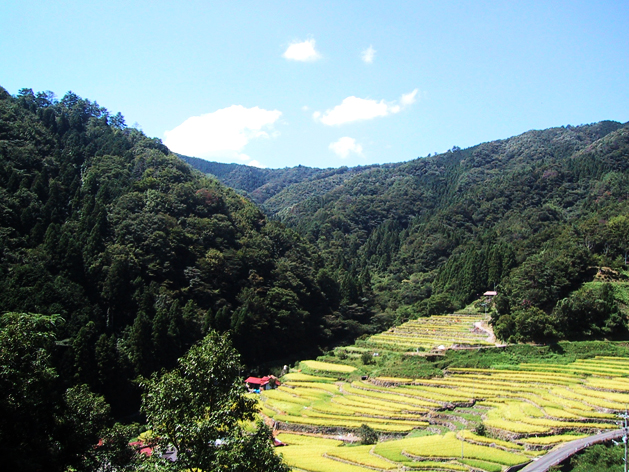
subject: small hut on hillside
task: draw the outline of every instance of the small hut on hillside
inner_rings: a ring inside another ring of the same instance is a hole
[[[265,390],[274,389],[281,385],[280,381],[274,375],[269,375],[261,378],[255,377],[248,377],[245,381],[249,390],[252,391],[260,391]]]

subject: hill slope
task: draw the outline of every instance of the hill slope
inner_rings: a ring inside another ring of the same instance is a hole
[[[61,315],[65,321],[57,336],[64,340],[59,355],[67,381],[86,383],[120,407],[129,408],[130,379],[169,366],[210,328],[231,332],[234,343],[249,365],[319,349],[349,334],[348,324],[337,317],[339,305],[332,300],[338,284],[326,273],[316,249],[292,231],[266,219],[256,205],[214,180],[194,171],[158,141],[124,125],[124,118],[69,92],[58,102],[49,94],[24,89],[14,98],[0,87],[0,213],[2,217],[0,245],[1,310]]]
[[[617,290],[603,287],[585,287],[561,308],[556,304],[593,278],[592,265],[625,270],[627,246],[627,197],[629,145],[629,128],[621,123],[606,121],[597,124],[532,131],[509,139],[496,141],[392,166],[373,167],[331,188],[309,188],[307,183],[292,184],[267,202],[284,223],[294,228],[323,251],[327,267],[341,282],[342,296],[349,304],[369,300],[381,319],[389,320],[441,313],[461,307],[486,290],[499,287],[498,313],[493,317],[502,338],[516,340],[605,336],[623,333]],[[592,298],[606,301],[596,309],[582,303]],[[292,192],[301,195],[301,201],[280,198]],[[525,327],[527,318],[538,320]]]

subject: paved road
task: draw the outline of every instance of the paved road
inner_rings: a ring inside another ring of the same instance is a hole
[[[623,436],[623,429],[603,433],[572,441],[557,449],[543,456],[532,462],[521,470],[521,472],[545,472],[551,467],[560,463],[580,450],[594,444],[620,438]]]

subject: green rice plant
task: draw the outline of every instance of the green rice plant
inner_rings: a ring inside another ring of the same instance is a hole
[[[621,410],[625,409],[625,404],[608,401],[575,392],[567,388],[558,387],[550,390],[555,395],[578,402],[609,409],[616,410]]]
[[[305,445],[329,447],[334,447],[344,445],[343,441],[325,438],[317,436],[306,435],[290,433],[283,433],[277,434],[277,438],[284,443],[290,445]]]
[[[413,379],[407,378],[385,377],[377,377],[376,380],[384,382],[398,383],[401,384],[410,383],[414,380]]]
[[[400,387],[386,387],[378,386],[365,382],[354,382],[350,385],[358,389],[388,394],[387,393],[398,395],[398,402],[404,402],[408,398],[414,398],[419,403],[415,403],[428,407],[439,407],[439,404],[431,401],[424,400],[418,396],[415,396],[407,390]]]
[[[416,417],[408,420],[401,420],[384,418],[350,415],[338,413],[339,414],[321,412],[313,409],[302,410],[301,414],[302,418],[312,418],[327,419],[338,424],[343,421],[352,421],[352,422],[364,420],[370,424],[403,425],[410,425],[410,427],[418,427],[427,426],[430,424]]]
[[[286,383],[285,386],[290,388],[301,387],[301,389],[308,389],[309,392],[319,392],[323,391],[325,392],[334,394],[339,393],[339,389],[338,385],[326,383],[305,382],[297,381],[291,381],[293,382]],[[301,390],[299,391],[305,391]]]
[[[629,358],[625,357],[621,357],[601,356],[596,356],[595,358],[596,360],[600,359],[602,360],[621,363],[625,364],[629,366]]]
[[[355,395],[348,395],[346,396],[336,396],[330,401],[343,405],[359,408],[369,408],[373,411],[392,412],[406,412],[410,414],[423,414],[429,411],[428,409],[424,408],[416,407],[406,404],[389,401],[384,401],[363,397],[359,397]]]
[[[285,415],[276,415],[273,419],[291,424],[297,424],[315,426],[330,427],[359,428],[362,424],[366,424],[377,431],[386,432],[407,432],[417,427],[413,424],[401,422],[403,424],[383,423],[378,423],[369,418],[353,418],[337,416],[325,417],[318,417],[312,416],[308,417]]]
[[[608,429],[615,428],[615,426],[611,424],[599,423],[568,422],[553,420],[542,418],[524,418],[521,422],[527,424],[551,428],[563,428],[570,427],[575,428]]]
[[[301,361],[300,364],[314,371],[329,372],[346,373],[350,373],[356,370],[356,367],[340,364],[336,364],[311,360]]]
[[[629,378],[614,378],[614,379],[595,377],[589,377],[586,381],[586,386],[593,388],[599,388],[609,390],[624,392],[629,392]]]
[[[260,397],[262,400],[275,401],[280,401],[289,402],[301,405],[307,405],[312,404],[310,400],[302,398],[299,396],[294,394],[290,389],[285,389],[281,388],[277,389],[267,390],[261,393]]]
[[[462,430],[457,435],[467,441],[471,441],[481,443],[489,446],[494,445],[499,446],[510,449],[517,450],[523,450],[522,446],[515,443],[492,438],[478,435],[468,430]]]
[[[436,404],[412,397],[407,397],[399,395],[366,389],[360,389],[353,386],[348,386],[344,385],[343,390],[348,393],[356,395],[393,401],[400,403],[405,403],[410,405],[423,407],[430,406],[439,406]]]
[[[262,406],[259,412],[269,417],[270,418],[275,418],[279,413],[266,406]]]
[[[468,471],[469,469],[457,462],[451,461],[447,462],[425,461],[413,461],[408,464],[413,470],[440,471],[445,471],[443,472],[452,471]]]
[[[536,394],[541,398],[555,404],[560,405],[565,409],[570,408],[578,409],[583,410],[593,411],[593,408],[587,405],[584,405],[583,402],[567,398],[563,396],[558,395],[554,393],[546,392],[540,392]]]
[[[489,419],[484,421],[484,424],[487,426],[512,432],[516,433],[531,434],[549,433],[552,428],[533,425],[520,422],[516,422],[497,418],[495,419]]]
[[[525,444],[538,445],[551,445],[558,444],[575,440],[583,438],[589,436],[586,434],[575,434],[573,435],[566,434],[562,435],[558,435],[537,437],[532,437],[521,439],[518,441]]]
[[[280,452],[286,462],[289,466],[310,472],[365,472],[371,470],[363,467],[348,464],[324,457],[329,448],[325,446],[320,446],[304,445],[302,446],[290,446],[282,448]]]
[[[566,365],[546,364],[521,364],[520,369],[538,372],[549,372],[568,373],[598,375],[623,376],[626,372],[626,367],[616,367],[618,368],[592,365],[580,365],[570,364]]]
[[[294,415],[300,415],[305,406],[293,403],[276,400],[271,402],[267,402],[267,406],[271,409],[275,411],[279,411],[285,414]]]
[[[391,458],[387,456],[392,450],[401,454],[402,450],[414,456],[429,458],[450,458],[455,459],[461,457],[461,450],[462,446],[461,441],[456,438],[455,433],[450,432],[443,435],[429,436],[410,438],[395,441],[380,443],[375,446],[374,452],[384,457]],[[468,443],[463,444],[463,454],[464,458],[482,460],[493,462],[505,465],[515,465],[527,461],[527,457],[519,453],[509,452],[494,448]]]
[[[566,407],[565,411],[579,416],[585,418],[589,418],[605,420],[614,420],[618,417],[616,415],[609,413],[605,413],[592,410],[586,410]]]
[[[370,453],[374,446],[370,445],[364,445],[366,446],[342,447],[336,448],[329,450],[326,454],[328,457],[337,458],[354,463],[357,465],[384,470],[397,470],[399,466],[397,463],[393,463],[384,459],[380,456]]]
[[[579,386],[574,386],[569,388],[576,393],[579,393],[586,396],[599,398],[627,405],[629,402],[629,394],[617,393],[600,391],[587,388]]]
[[[324,388],[316,388],[296,386],[295,387],[289,386],[283,386],[279,388],[285,391],[291,393],[291,394],[305,398],[313,398],[322,399],[331,398],[334,394],[339,392],[339,388],[335,385],[321,384],[321,386],[328,387],[334,387],[330,389]]]
[[[414,385],[412,386],[400,386],[399,389],[400,393],[410,394],[418,398],[433,402],[467,402],[471,399],[470,395],[456,390],[452,388],[444,387],[436,387],[418,386]]]
[[[567,411],[563,409],[555,407],[544,407],[544,410],[549,417],[573,420],[579,419],[583,417],[572,412]]]
[[[477,469],[481,469],[487,472],[501,472],[503,467],[499,464],[491,462],[471,459],[459,459],[459,462],[468,465]]]
[[[337,380],[331,377],[319,376],[310,375],[298,372],[291,372],[284,375],[281,379],[282,382],[333,382]]]

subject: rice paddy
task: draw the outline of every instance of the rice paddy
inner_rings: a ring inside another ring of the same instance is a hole
[[[261,392],[262,413],[273,420],[280,439],[290,446],[279,450],[293,470],[313,472],[388,470],[478,471],[497,472],[510,466],[526,462],[558,444],[616,427],[616,414],[623,411],[629,403],[629,359],[600,356],[567,364],[527,363],[501,368],[453,368],[444,370],[443,377],[419,378],[386,376],[369,378],[357,367],[336,362],[304,361],[292,372],[284,376],[281,388]],[[450,315],[442,320],[441,330],[447,331],[451,343],[461,343],[464,338],[478,346],[488,337],[469,332],[469,324],[474,316]],[[407,345],[411,332],[421,333],[439,324],[427,318],[424,323],[410,322],[384,336],[378,335],[376,341],[385,343],[398,335],[400,345]],[[366,424],[380,435],[381,441],[374,445],[358,445],[357,429]],[[432,346],[445,340],[442,334],[423,346]],[[462,319],[468,323],[468,333],[464,331]]]
[[[485,331],[481,328],[486,318],[480,314],[458,313],[450,315],[433,316],[410,321],[379,334],[372,336],[363,343],[364,347],[372,347],[376,349],[386,349],[396,351],[423,351],[441,347],[448,348],[455,345],[462,346],[490,346],[494,344],[489,332]]]

